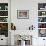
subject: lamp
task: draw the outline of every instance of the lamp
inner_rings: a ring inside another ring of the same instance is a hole
[[[28,34],[28,36],[26,35],[19,35],[22,40],[21,41],[21,46],[25,46],[25,40],[29,39],[30,38]]]

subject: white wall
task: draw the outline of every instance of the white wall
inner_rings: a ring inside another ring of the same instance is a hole
[[[16,25],[16,29],[19,30],[26,30],[30,27],[28,26],[34,25],[36,30],[38,26],[37,24],[38,22],[38,17],[37,19],[38,13],[38,3],[41,3],[39,2],[44,3],[46,2],[46,0],[11,0],[11,22],[15,24]],[[29,10],[29,19],[17,19],[17,10]]]
[[[15,31],[20,32],[20,30],[23,30],[23,33],[25,31],[26,33],[25,29],[26,31],[29,27],[30,26],[33,24],[35,26],[35,30],[33,30],[37,33],[36,34],[32,33],[34,34],[33,37],[34,35],[33,42],[33,46],[41,46],[37,43],[42,43],[43,45],[43,40],[41,40],[42,38],[35,37],[37,38],[34,37],[37,36],[38,36],[38,29],[37,31],[38,23],[38,17],[37,19],[38,15],[38,3],[46,3],[46,0],[11,0],[11,22],[15,24],[16,25],[16,29],[18,29]],[[17,19],[17,10],[29,10],[29,19]],[[36,39],[37,39],[37,40],[36,41]]]
[[[8,45],[8,37],[5,37],[5,35],[0,35],[0,45]],[[2,39],[4,40],[1,40]]]
[[[17,30],[28,30],[26,29],[30,27],[29,26],[33,25],[32,24],[36,26],[38,24],[34,24],[37,23],[37,2],[28,0],[18,0],[20,1],[16,0],[12,0],[11,3],[11,13],[12,17],[11,18],[12,22],[16,25]],[[29,19],[17,19],[17,10],[29,10]],[[34,4],[34,5],[33,6],[33,4]]]

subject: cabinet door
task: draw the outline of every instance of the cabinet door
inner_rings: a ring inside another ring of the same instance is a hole
[[[46,38],[41,38],[43,37],[39,38],[38,39],[38,46],[46,46]]]

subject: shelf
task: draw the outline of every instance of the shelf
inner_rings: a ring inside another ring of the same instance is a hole
[[[46,22],[37,22],[40,23],[46,23]]]
[[[46,15],[42,16],[37,16],[40,17],[46,17]]]
[[[1,17],[9,17],[7,16],[0,16]]]
[[[46,29],[46,28],[37,28],[40,29]]]
[[[7,22],[0,22],[1,23],[9,23]]]
[[[37,10],[40,11],[46,11],[46,10]]]
[[[0,10],[1,11],[9,11],[7,10]]]

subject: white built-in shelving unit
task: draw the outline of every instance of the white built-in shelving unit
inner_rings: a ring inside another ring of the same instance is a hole
[[[43,37],[46,37],[46,34],[45,36],[46,30],[46,3],[38,3],[38,30],[41,35],[39,36]],[[45,33],[43,34],[44,31]]]
[[[0,3],[0,28],[1,32],[0,30],[0,35],[5,35],[5,37],[8,37],[8,22],[9,24],[8,19],[8,3]]]

